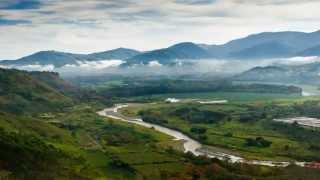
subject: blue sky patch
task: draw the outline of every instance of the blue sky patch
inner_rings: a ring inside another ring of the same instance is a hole
[[[42,3],[38,0],[5,0],[1,2],[0,3],[0,9],[11,10],[16,10],[33,9],[39,9],[41,7]]]
[[[18,20],[8,19],[0,18],[0,26],[7,26],[14,25],[23,24],[27,24],[31,23],[31,21],[25,20]]]

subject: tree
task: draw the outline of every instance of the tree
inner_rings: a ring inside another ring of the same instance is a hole
[[[272,143],[273,142],[264,139],[263,137],[256,137],[256,139],[251,138],[247,138],[246,141],[246,145],[249,146],[264,147],[262,148],[269,147]]]
[[[202,134],[206,133],[207,129],[208,128],[200,127],[191,127],[190,130],[190,132],[197,134]]]

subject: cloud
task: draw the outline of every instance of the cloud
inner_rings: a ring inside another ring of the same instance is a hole
[[[269,1],[263,0],[230,0],[236,3],[244,4],[248,4],[263,5],[283,5],[294,4],[298,4],[302,3],[300,4],[310,3],[318,1],[319,0],[303,0],[305,1],[297,0],[267,0]]]
[[[158,67],[161,66],[163,66],[157,61],[152,61],[148,63],[148,66],[153,67],[157,67],[158,65]]]
[[[78,62],[78,64],[67,65],[57,68],[52,65],[28,65],[18,66],[20,65],[12,66],[0,66],[0,68],[13,68],[30,71],[54,71],[60,73],[63,77],[80,76],[84,76],[111,75],[130,76],[130,77],[137,76],[171,76],[169,77],[178,76],[190,75],[203,76],[232,76],[258,66],[283,65],[290,65],[295,66],[317,62],[320,62],[320,57],[296,57],[292,58],[282,58],[259,60],[226,60],[222,59],[188,60],[177,60],[173,63],[169,65],[162,65],[157,61],[153,61],[145,65],[139,64],[128,67],[119,66],[125,62],[121,60],[92,61]]]
[[[66,76],[72,76],[91,75],[99,75],[109,73],[115,73],[115,69],[117,69],[120,65],[124,63],[124,61],[120,60],[107,60],[103,61],[90,61],[78,62],[78,64],[71,64],[73,65],[68,64],[62,67],[54,69],[54,71],[58,72],[63,75]]]
[[[139,0],[48,0],[0,0],[0,18],[2,22],[0,28],[0,59],[15,59],[42,50],[55,50],[79,53],[87,53],[95,51],[103,51],[120,47],[126,47],[141,50],[147,50],[165,47],[180,42],[191,41],[197,43],[220,44],[235,38],[243,37],[249,34],[265,31],[285,31],[290,30],[311,32],[319,29],[320,14],[319,7],[320,1],[312,0],[303,1],[293,0],[272,0],[268,1],[256,0]]]
[[[120,60],[107,60],[103,61],[89,61],[79,62],[79,65],[76,67],[84,68],[88,68],[92,70],[95,69],[102,69],[114,67],[118,67],[120,65],[124,63],[124,61]]]
[[[188,61],[184,60],[183,61],[177,60],[175,64],[169,65],[162,65],[157,61],[153,61],[150,63],[145,65],[141,64],[134,65],[129,67],[120,67],[119,65],[123,63],[123,61],[103,62],[84,62],[83,64],[75,65],[67,65],[60,68],[53,69],[58,72],[65,77],[69,76],[93,76],[110,74],[114,75],[129,76],[131,77],[136,76],[168,76],[172,77],[175,76],[194,75],[199,76],[203,75],[210,76],[231,76],[245,71],[257,66],[264,66],[273,65],[277,63],[284,64],[290,62],[289,66],[293,64],[293,62],[298,62],[301,64],[310,63],[311,61],[300,60],[302,59],[297,57],[298,58],[282,59],[277,59],[257,60],[253,61],[247,60],[226,60],[220,59],[192,60]]]
[[[206,5],[211,4],[217,1],[215,0],[176,0],[175,2],[179,4],[195,5]]]
[[[287,58],[278,60],[273,64],[288,65],[297,66],[305,64],[315,63],[316,62],[320,62],[320,57],[315,56],[311,56],[309,57],[299,57]]]
[[[22,70],[33,71],[54,71],[54,65],[25,65],[23,66],[14,66],[14,68]]]

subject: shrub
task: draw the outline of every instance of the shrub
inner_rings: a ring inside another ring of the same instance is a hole
[[[177,109],[171,113],[173,115],[190,122],[193,123],[216,123],[222,120],[226,117],[226,114],[218,112],[209,111],[205,110],[199,110],[198,108],[192,107],[185,107]]]
[[[207,129],[203,127],[191,127],[190,130],[190,132],[198,134],[202,134],[206,133]]]
[[[135,172],[135,169],[134,168],[130,166],[131,165],[123,161],[117,157],[112,157],[112,159],[110,163],[109,164],[110,166],[114,168],[123,170],[133,173]]]
[[[141,117],[141,118],[143,121],[155,124],[167,124],[168,122],[168,121],[156,115],[151,113],[152,112],[148,112],[140,111],[139,114]]]
[[[273,143],[270,141],[266,140],[262,137],[258,137],[255,139],[251,138],[247,138],[246,141],[246,146],[252,146],[266,148],[264,147],[268,147]]]
[[[223,135],[226,137],[233,137],[233,134],[229,132]]]

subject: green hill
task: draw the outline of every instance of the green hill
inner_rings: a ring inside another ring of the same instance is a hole
[[[194,157],[191,153],[186,154],[180,151],[182,142],[174,140],[170,137],[153,129],[130,124],[99,116],[96,112],[103,107],[99,99],[92,98],[95,94],[89,93],[83,94],[68,83],[59,78],[58,74],[46,72],[29,72],[14,70],[0,69],[0,179],[18,180],[69,179],[160,179],[268,179],[301,179],[302,175],[305,179],[316,179],[319,175],[320,171],[295,167],[290,167],[282,169],[277,169],[269,167],[247,165],[243,164],[233,164],[215,159],[208,159],[204,157]],[[90,98],[89,102],[84,98],[77,98],[84,96]],[[106,102],[111,98],[105,98]],[[295,172],[299,172],[296,176]]]
[[[30,73],[23,71],[3,69],[0,69],[0,108],[2,111],[21,114],[26,112],[30,113],[61,110],[67,106],[72,105],[73,100],[65,95],[65,93],[70,92],[72,87],[59,78],[57,74],[48,72],[36,72]]]

